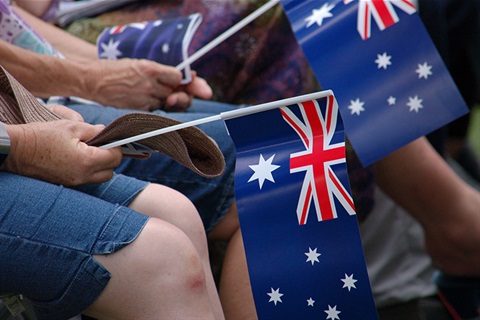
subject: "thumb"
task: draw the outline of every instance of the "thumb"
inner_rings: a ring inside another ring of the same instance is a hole
[[[101,132],[102,132],[105,127],[104,125],[92,125],[87,123],[81,122],[77,122],[76,125],[76,131],[75,129],[76,137],[81,141],[86,141],[90,139]]]

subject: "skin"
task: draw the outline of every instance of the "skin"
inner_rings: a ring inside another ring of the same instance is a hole
[[[101,60],[97,58],[95,46],[74,36],[39,19],[18,7],[13,7],[20,16],[67,58],[61,59],[28,51],[0,40],[0,63],[21,83],[37,97],[59,96],[75,96],[94,101],[110,106],[147,111],[163,108],[179,111],[187,109],[191,104],[193,96],[202,99],[210,99],[212,95],[211,89],[205,80],[192,73],[193,81],[189,84],[181,86],[181,72],[173,67],[160,64],[153,61],[139,59]]]
[[[118,147],[106,150],[88,146],[84,142],[102,130],[104,126],[95,126],[76,120],[63,119],[54,122],[56,124],[40,122],[22,125],[4,125],[11,140],[11,149],[9,155],[0,168],[2,170],[51,182],[68,186],[72,186],[87,183],[99,183],[107,181],[113,176],[113,168],[119,164],[122,158],[121,151]],[[58,106],[55,109],[71,116],[74,112],[69,109]],[[77,113],[74,118],[82,117]],[[76,163],[75,167],[70,165]]]
[[[379,185],[386,193],[420,222],[424,229],[427,250],[436,266],[444,271],[455,275],[480,276],[480,193],[460,179],[450,168],[446,162],[436,153],[426,139],[422,138],[415,141],[379,161],[376,165],[378,177],[377,181]]]
[[[431,146],[425,138],[421,138],[394,152],[376,163],[377,183],[385,192],[415,218],[420,222],[425,232],[425,240],[427,251],[436,267],[452,275],[480,277],[480,193],[461,180]],[[229,249],[226,254],[223,267],[231,271],[222,273],[220,288],[220,296],[227,319],[253,319],[257,318],[249,280],[244,249],[240,231],[237,231],[230,242]]]
[[[94,256],[113,275],[100,296],[84,313],[98,319],[182,319],[186,318],[217,319],[224,319],[223,313],[210,266],[205,232],[198,213],[192,203],[184,196],[175,190],[156,184],[149,184],[131,203],[130,208],[151,217],[139,235],[131,244],[112,254]],[[56,106],[51,109],[63,118],[57,121],[32,123],[21,125],[4,125],[11,139],[11,151],[0,169],[58,184],[73,186],[85,183],[99,183],[109,180],[113,174],[113,168],[119,164],[122,158],[120,147],[106,150],[87,146],[84,142],[104,128],[84,123],[80,114],[61,106]]]
[[[427,249],[435,265],[445,271],[457,275],[479,275],[480,265],[479,251],[480,243],[479,235],[480,225],[479,219],[480,195],[457,177],[440,157],[433,151],[424,138],[422,138],[391,154],[377,163],[378,183],[390,197],[405,208],[421,223],[425,230]],[[210,239],[230,239],[224,262],[220,290],[223,306],[228,319],[254,319],[256,314],[251,293],[241,235],[238,225],[238,219],[235,206],[232,206],[231,210],[209,235]],[[71,53],[65,48],[64,54],[78,61],[92,59],[92,51],[85,52],[78,49]],[[29,0],[18,0],[21,5]],[[52,43],[60,38],[51,37]],[[80,57],[74,57],[75,53],[82,53]],[[47,34],[53,30],[44,30]],[[58,49],[62,44],[55,45]]]

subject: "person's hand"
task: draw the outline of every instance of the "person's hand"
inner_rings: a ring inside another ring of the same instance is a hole
[[[54,105],[52,106],[47,106],[48,109],[63,119],[68,119],[68,120],[84,122],[82,115],[74,110],[64,106],[60,105]]]
[[[193,97],[195,97],[206,100],[210,99],[212,96],[212,89],[204,79],[200,77],[198,77],[195,71],[192,71],[192,81],[188,84],[180,86],[171,94],[167,97],[165,101],[165,105],[164,110],[172,112],[180,112],[184,111],[190,107],[192,103]]]
[[[89,183],[99,183],[107,181],[113,176],[113,168],[119,165],[122,158],[120,147],[106,150],[89,146],[83,142],[94,136],[102,130],[104,126],[94,126],[80,121],[62,120],[48,122],[40,122],[18,125],[6,125],[6,129],[11,139],[11,147],[10,152],[0,169],[11,172],[47,181],[53,183],[71,186]]]
[[[211,89],[202,78],[195,77],[191,84],[184,87],[180,85],[182,76],[180,71],[173,67],[160,64],[152,61],[139,59],[122,59],[113,61],[101,59],[87,64],[88,71],[85,75],[85,92],[79,96],[110,106],[125,109],[133,109],[145,111],[150,111],[162,108],[172,107],[187,108],[191,103],[192,95],[203,97],[211,97]]]

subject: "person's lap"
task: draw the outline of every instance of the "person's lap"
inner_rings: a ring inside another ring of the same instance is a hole
[[[197,126],[215,140],[224,155],[226,163],[225,173],[216,178],[210,179],[202,177],[179,164],[167,156],[156,154],[146,160],[126,159],[116,168],[116,172],[145,181],[153,182],[168,186],[186,195],[195,205],[200,214],[206,230],[210,231],[225,214],[234,201],[234,192],[233,185],[235,162],[235,148],[231,139],[228,135],[223,121],[215,121]],[[196,100],[188,112],[172,113],[159,110],[154,113],[184,122],[211,116],[219,113],[236,109],[236,106],[216,102]],[[108,124],[125,113],[137,112],[134,110],[126,110],[94,105],[72,104],[66,105],[82,114],[86,122],[94,124]]]
[[[31,300],[38,314],[40,319],[66,319],[74,316],[88,307],[100,295],[110,278],[109,272],[94,260],[93,255],[112,253],[120,249],[135,239],[149,218],[125,207],[146,186],[144,182],[118,175],[108,183],[99,185],[85,185],[80,188],[83,192],[0,171],[0,197],[2,204],[0,211],[0,259],[2,263],[0,277],[0,293],[21,293]]]

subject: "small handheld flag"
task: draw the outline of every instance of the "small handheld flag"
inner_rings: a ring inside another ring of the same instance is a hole
[[[202,16],[198,13],[187,16],[175,18],[165,18],[153,21],[133,23],[115,27],[107,28],[99,35],[97,41],[98,57],[113,60],[121,58],[126,58],[149,59],[166,65],[175,66],[188,59],[188,48],[194,34],[202,20]],[[183,79],[182,83],[187,83],[191,81],[190,65],[186,64],[183,70]]]
[[[345,144],[343,126],[336,101],[333,95],[299,100],[279,108],[224,120],[237,148],[235,187],[237,205],[257,314],[260,319],[378,319],[371,291],[353,202],[350,191],[345,160]]]
[[[468,112],[468,109],[422,23],[411,0],[321,0],[317,1],[295,0],[280,0],[283,6],[299,43],[302,47],[316,77],[323,87],[331,89],[335,92],[345,125],[346,133],[363,165],[369,165],[386,155],[410,142],[439,128]]]

